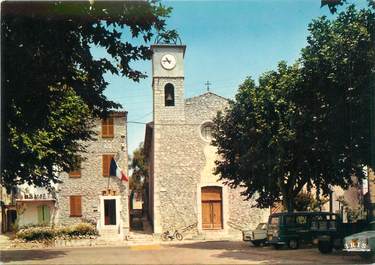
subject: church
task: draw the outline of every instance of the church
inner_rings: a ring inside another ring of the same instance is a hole
[[[152,64],[153,115],[153,121],[147,124],[145,136],[145,150],[149,165],[148,214],[155,234],[159,234],[167,230],[193,228],[192,233],[205,239],[216,238],[240,238],[242,229],[253,229],[258,223],[267,221],[270,209],[254,209],[252,200],[247,201],[240,195],[241,189],[232,189],[225,185],[214,172],[215,162],[218,158],[215,147],[211,145],[212,137],[213,120],[218,111],[223,111],[228,104],[228,100],[211,92],[185,99],[184,68],[185,45],[157,44],[151,46],[153,51]]]

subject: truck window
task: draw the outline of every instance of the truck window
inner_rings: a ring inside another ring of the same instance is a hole
[[[270,221],[270,224],[271,228],[277,228],[279,224],[279,217],[272,217]]]
[[[285,216],[285,224],[288,225],[294,225],[295,223],[295,216]]]
[[[317,230],[318,228],[318,222],[316,220],[312,220],[311,223],[311,230]]]

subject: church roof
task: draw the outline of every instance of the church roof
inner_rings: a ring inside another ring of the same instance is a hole
[[[214,93],[209,91],[207,92],[206,92],[200,95],[185,99],[185,103],[189,103],[198,99],[204,98],[215,97],[223,100],[227,100],[228,101],[229,99],[216,94],[217,93]]]

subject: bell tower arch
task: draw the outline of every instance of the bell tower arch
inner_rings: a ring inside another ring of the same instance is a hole
[[[184,94],[184,56],[186,47],[185,45],[165,44],[156,44],[151,46],[153,52],[152,61],[152,76],[154,124],[173,123],[181,123],[185,121]]]

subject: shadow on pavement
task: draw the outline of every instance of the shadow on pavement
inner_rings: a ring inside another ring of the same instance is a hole
[[[250,244],[242,243],[244,242],[223,241],[208,241],[204,242],[200,242],[186,243],[181,244],[171,245],[171,247],[181,248],[202,249],[221,250],[221,249],[228,250],[248,249],[250,246],[251,248]]]
[[[212,257],[227,259],[237,259],[235,260],[258,262],[268,264],[369,264],[359,256],[339,251],[326,255],[320,254],[316,248],[311,247],[303,248],[296,250],[287,249],[276,250],[271,247],[254,247],[249,244],[243,242],[223,241],[209,241],[205,242],[197,242],[170,246],[176,248],[184,248],[205,250],[221,250],[221,252],[213,254]]]
[[[282,252],[278,251],[271,253],[268,250],[256,253],[249,253],[249,251],[240,250],[224,251],[222,253],[214,255],[217,258],[227,258],[240,260],[244,261],[245,260],[262,261],[267,264],[341,264],[368,264],[368,262],[355,255],[348,255],[338,252],[327,255],[322,255],[313,249],[309,249],[309,251],[297,250],[287,250]]]
[[[45,260],[64,256],[66,255],[65,251],[45,250],[10,250],[8,251],[0,251],[0,261],[3,262],[17,262],[37,260]]]

